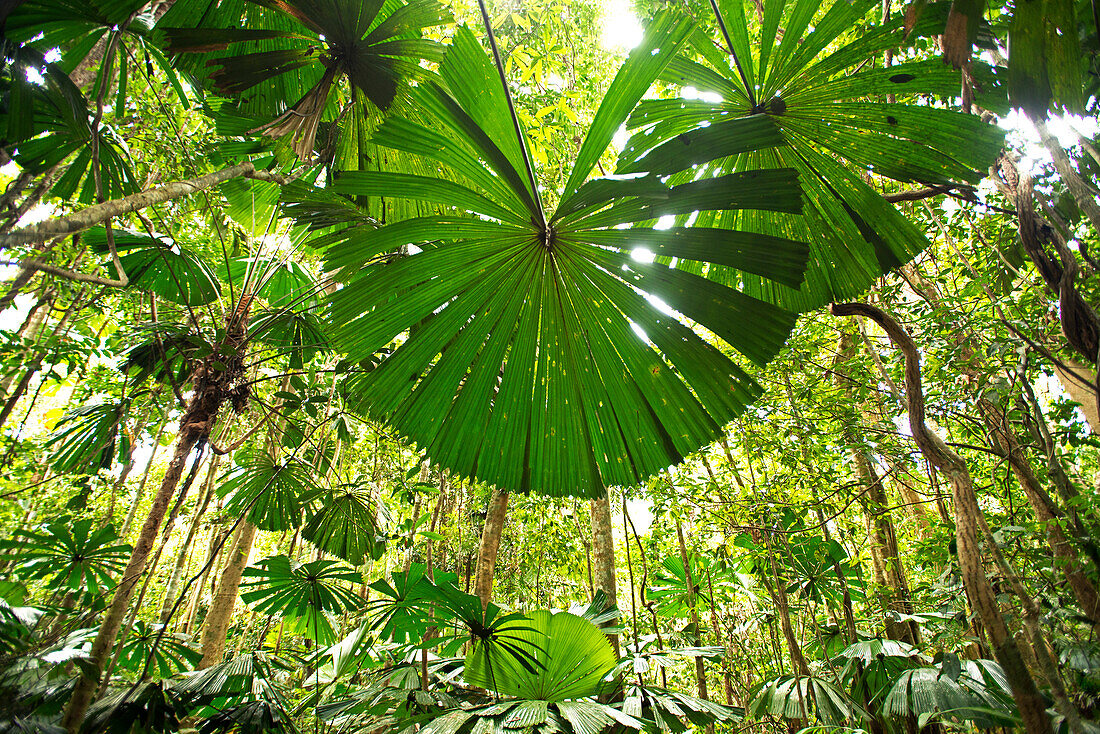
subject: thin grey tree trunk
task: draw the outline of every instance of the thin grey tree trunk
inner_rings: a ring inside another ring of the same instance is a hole
[[[474,593],[481,601],[483,608],[490,603],[494,579],[496,562],[509,500],[509,492],[493,489],[491,495],[481,536],[474,587]]]
[[[616,571],[609,495],[605,489],[604,497],[590,501],[590,518],[592,533],[593,563],[593,578],[594,590],[602,591],[605,595],[608,607],[618,606],[617,595]],[[617,634],[607,634],[617,657],[620,653],[619,639]]]

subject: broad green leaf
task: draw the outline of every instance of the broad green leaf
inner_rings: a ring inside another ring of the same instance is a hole
[[[616,659],[604,633],[589,621],[567,612],[553,613],[540,609],[517,621],[514,633],[505,628],[493,642],[476,641],[466,658],[465,680],[502,694],[545,703],[594,696],[601,691],[603,678],[615,667]],[[534,670],[519,663],[515,655],[500,647],[509,644],[532,655]]]

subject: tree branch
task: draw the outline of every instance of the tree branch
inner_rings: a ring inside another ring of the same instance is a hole
[[[882,310],[868,304],[858,303],[832,304],[831,311],[835,316],[863,316],[873,321],[881,327],[904,355],[905,367],[905,388],[908,404],[910,430],[919,448],[930,461],[943,471],[965,471],[965,463],[941,438],[929,429],[926,422],[925,405],[921,380],[919,354],[914,342],[906,330],[895,320]]]
[[[47,240],[74,234],[105,222],[115,217],[131,213],[145,208],[189,195],[235,178],[244,177],[285,184],[284,177],[264,171],[257,171],[251,161],[231,166],[194,179],[168,183],[119,199],[93,205],[72,214],[47,220],[43,222],[0,235],[0,248],[39,243]],[[43,267],[36,267],[45,272],[54,272]],[[35,261],[24,261],[23,265]]]

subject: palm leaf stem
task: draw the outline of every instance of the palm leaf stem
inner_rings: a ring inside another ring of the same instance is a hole
[[[720,30],[725,40],[728,51],[746,91],[750,105],[754,112],[756,111],[757,103],[755,92],[752,85],[750,85],[735,50],[721,13],[717,4],[716,0],[710,0],[710,4],[715,16]]]
[[[513,101],[487,9],[484,0],[478,0],[479,7],[490,44],[495,64],[498,71],[513,124],[518,139],[531,189],[531,193],[538,209],[539,220],[538,224],[543,231],[544,239],[548,238],[546,217],[543,204],[538,189],[537,179],[520,122]]]

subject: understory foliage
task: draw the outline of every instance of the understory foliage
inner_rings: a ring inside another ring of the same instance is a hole
[[[1021,728],[1031,734],[1100,732],[1100,394],[1098,17],[1089,2],[785,0],[604,3],[586,0],[25,0],[0,4],[0,242],[6,282],[0,289],[0,732],[377,732],[575,734],[854,730],[878,734]]]

